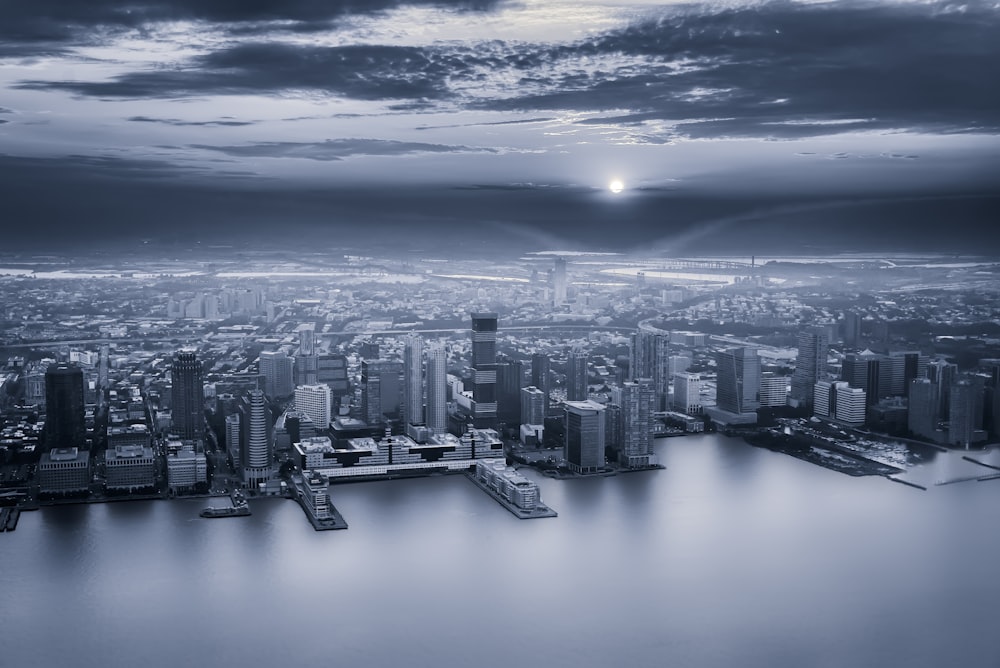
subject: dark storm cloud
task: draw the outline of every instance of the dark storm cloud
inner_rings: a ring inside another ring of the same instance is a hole
[[[173,97],[185,95],[275,93],[291,90],[320,90],[352,98],[365,100],[440,97],[446,92],[448,77],[464,75],[467,65],[459,58],[416,47],[369,45],[354,45],[333,47],[305,46],[276,43],[252,43],[238,45],[195,58],[187,69],[162,70],[128,73],[105,82],[57,81],[26,81],[18,85],[22,88],[63,90],[96,97]]]
[[[665,121],[678,127],[645,135],[649,141],[668,141],[672,133],[693,137],[767,137],[791,139],[865,130],[906,129],[931,132],[1000,132],[1000,86],[994,85],[1000,56],[1000,9],[973,3],[955,9],[942,2],[916,5],[858,2],[803,4],[780,1],[719,10],[711,5],[665,9],[663,16],[568,45],[518,44],[496,41],[472,45],[392,46],[371,44],[331,47],[262,42],[237,44],[194,58],[178,68],[129,72],[106,81],[22,81],[22,88],[65,90],[78,94],[108,98],[159,98],[213,94],[277,94],[289,91],[317,91],[361,100],[401,100],[396,110],[423,111],[444,103],[490,110],[604,112],[624,112],[582,121],[586,123],[637,125]],[[234,3],[211,3],[200,12],[213,21],[237,15],[270,17],[277,9],[270,3],[252,3],[238,11]],[[467,99],[456,84],[489,83],[488,70],[520,79],[517,87],[495,88],[492,97]],[[293,3],[290,13],[308,20],[321,13],[318,3]],[[176,5],[176,12],[195,12],[193,1]]]
[[[693,136],[765,136],[792,138],[866,129],[907,128],[931,131],[1000,131],[1000,88],[993,84],[1000,55],[1000,11],[983,4],[965,4],[960,12],[944,4],[910,5],[850,3],[807,5],[777,2],[705,13],[694,10],[609,33],[561,51],[562,58],[617,54],[648,59],[649,67],[590,73],[575,71],[554,79],[543,93],[485,101],[479,105],[490,109],[595,111],[628,109],[632,112],[590,121],[601,123],[641,123],[652,120],[725,119],[681,126],[681,133]],[[827,125],[820,122],[789,125],[785,121],[853,121],[842,125]]]
[[[193,148],[219,152],[235,157],[296,158],[324,161],[338,161],[356,155],[383,156],[404,155],[422,153],[459,153],[476,152],[497,153],[496,149],[464,146],[361,138],[345,138],[314,142],[263,142],[232,146],[192,145]]]
[[[204,177],[207,172],[229,176],[253,176],[251,172],[233,170],[222,172],[198,165],[180,164],[166,159],[148,158],[136,158],[106,155],[85,155],[75,154],[53,157],[29,157],[0,154],[0,173],[8,174],[9,181],[6,187],[17,187],[12,184],[39,178],[45,180],[43,173],[49,173],[57,180],[62,176],[68,175],[88,181],[97,180],[115,180],[120,188],[126,182],[172,179],[195,176]]]
[[[155,118],[143,116],[134,116],[126,119],[131,122],[154,123],[180,127],[193,126],[216,127],[236,127],[254,125],[255,121],[239,121],[232,119],[224,118],[219,120],[209,121],[185,121],[180,119],[164,118]]]
[[[34,0],[30,2],[14,1],[0,3],[0,40],[28,44],[40,42],[53,43],[83,43],[99,41],[111,34],[125,30],[141,29],[160,21],[195,20],[226,25],[233,31],[241,34],[272,32],[279,30],[316,30],[328,27],[331,21],[350,14],[367,14],[387,10],[402,5],[423,5],[475,10],[490,9],[495,3],[490,0],[337,0],[86,0]]]

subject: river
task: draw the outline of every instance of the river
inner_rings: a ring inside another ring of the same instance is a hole
[[[559,518],[519,521],[461,475],[333,486],[332,499],[351,526],[348,531],[314,532],[297,504],[281,499],[252,500],[253,517],[210,520],[197,517],[204,501],[161,501],[51,507],[22,515],[17,531],[0,535],[0,620],[3,666],[20,666],[574,666],[808,667],[815,666],[1000,666],[996,630],[1000,601],[1000,481],[966,482],[921,490],[876,478],[853,478],[715,434],[661,440],[656,446],[665,470],[562,482],[537,476],[545,503],[559,512]]]

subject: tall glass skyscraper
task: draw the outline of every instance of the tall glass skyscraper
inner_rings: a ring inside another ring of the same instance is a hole
[[[825,378],[827,358],[829,350],[829,337],[825,331],[817,328],[800,332],[798,338],[798,354],[795,370],[792,377],[790,397],[790,404],[797,407],[813,406],[814,388],[816,382]]]
[[[418,334],[408,334],[405,340],[403,371],[404,375],[404,419],[406,423],[416,425],[424,425],[422,358],[423,360],[423,340]]]
[[[184,439],[193,439],[202,438],[204,433],[204,394],[202,370],[202,364],[194,350],[177,350],[173,358],[171,373],[172,424],[174,431]]]
[[[496,313],[486,312],[476,312],[471,314],[472,359],[473,379],[473,419],[475,428],[497,428],[497,397],[496,390],[497,372],[496,355],[497,323],[498,317]]]
[[[442,343],[438,342],[428,346],[426,378],[427,388],[426,426],[435,434],[441,435],[447,431],[447,360],[445,347]]]
[[[82,449],[85,445],[84,389],[83,372],[78,365],[67,363],[58,363],[49,366],[45,374],[46,412],[45,431],[45,450],[77,447]]]

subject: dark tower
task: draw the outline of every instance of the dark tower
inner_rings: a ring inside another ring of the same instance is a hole
[[[178,350],[173,357],[171,376],[172,382],[172,421],[174,431],[185,439],[195,439],[203,437],[204,427],[204,394],[201,362],[194,350]]]
[[[45,446],[47,450],[76,447],[83,449],[85,444],[84,389],[83,371],[79,366],[62,362],[49,366],[45,374],[46,405]]]
[[[497,374],[496,353],[497,321],[498,317],[496,313],[477,312],[472,314],[471,332],[472,342],[473,396],[474,426],[478,428],[497,428],[497,397],[496,388]]]

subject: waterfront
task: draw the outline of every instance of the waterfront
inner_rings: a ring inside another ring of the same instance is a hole
[[[296,503],[281,499],[252,500],[253,517],[221,522],[198,519],[204,499],[48,507],[23,515],[16,532],[0,535],[4,664],[106,666],[199,664],[210,665],[490,666],[529,665],[564,666],[997,666],[1000,654],[992,635],[1000,594],[997,571],[1000,480],[934,486],[925,492],[876,477],[849,477],[718,434],[659,440],[656,449],[666,470],[558,482],[524,469],[560,517],[543,522],[521,522],[461,475],[341,485],[332,489],[333,502],[351,524],[348,531],[314,532]],[[920,479],[949,479],[957,452],[928,463]]]

